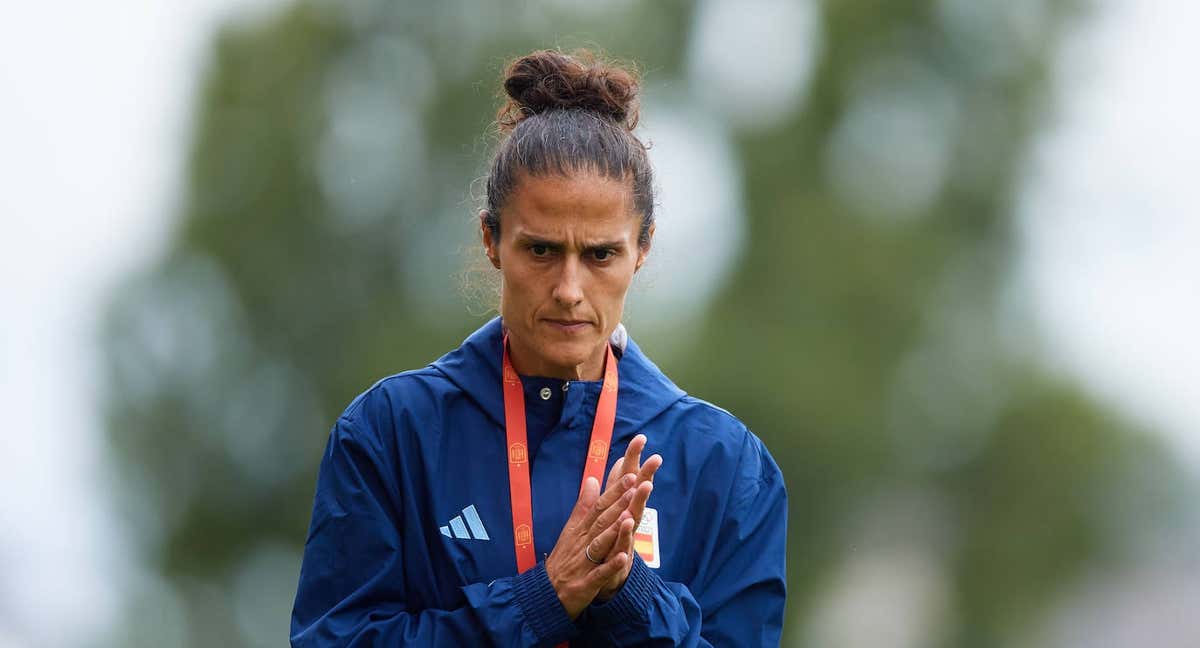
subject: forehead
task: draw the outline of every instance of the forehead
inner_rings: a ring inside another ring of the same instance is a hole
[[[613,239],[636,235],[640,220],[633,208],[632,182],[616,180],[593,173],[581,172],[565,176],[553,174],[543,176],[521,175],[503,210],[502,234],[506,230],[516,235],[540,236],[560,239],[581,237]]]

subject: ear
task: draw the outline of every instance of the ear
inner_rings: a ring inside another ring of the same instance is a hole
[[[639,246],[638,255],[635,267],[635,273],[639,270],[645,262],[648,255],[651,249],[656,226],[656,223],[652,223],[647,231],[647,243],[643,246]]]
[[[493,239],[492,233],[486,222],[489,212],[485,209],[479,211],[481,236],[486,254],[494,267],[500,269],[500,264],[498,252],[498,242]]]

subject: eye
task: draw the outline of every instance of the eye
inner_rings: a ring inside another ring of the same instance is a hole
[[[612,258],[614,251],[608,248],[601,248],[593,251],[592,254],[594,259],[598,261],[606,261]]]
[[[548,246],[540,244],[535,244],[530,246],[530,250],[532,254],[536,257],[543,257],[548,255],[549,251]]]

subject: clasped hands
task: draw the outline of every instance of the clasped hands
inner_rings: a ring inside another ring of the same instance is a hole
[[[618,460],[611,470],[603,494],[594,476],[585,480],[575,507],[545,564],[546,573],[569,617],[574,621],[592,601],[606,601],[616,594],[626,581],[632,565],[633,531],[643,514],[647,500],[653,488],[652,478],[662,462],[661,456],[654,454],[641,464],[640,458],[646,442],[646,436],[639,434],[630,442],[622,459]]]

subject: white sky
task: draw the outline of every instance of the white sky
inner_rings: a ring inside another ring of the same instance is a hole
[[[155,255],[171,224],[164,217],[172,213],[196,76],[217,18],[227,15],[235,0],[191,0],[168,3],[141,0],[121,3],[23,3],[0,11],[0,229],[5,235],[0,254],[0,410],[6,413],[0,498],[0,646],[72,646],[103,630],[119,611],[119,589],[132,564],[110,503],[100,456],[104,447],[97,394],[95,326],[115,280]],[[1036,154],[1023,207],[1025,261],[1017,292],[1029,296],[1050,363],[1083,378],[1099,395],[1158,427],[1200,462],[1200,256],[1200,183],[1192,177],[1200,166],[1200,92],[1194,68],[1200,57],[1200,43],[1189,30],[1200,24],[1200,6],[1186,1],[1127,1],[1106,10],[1093,28],[1067,51],[1061,80],[1071,93],[1056,125]]]
[[[1101,2],[1104,11],[1066,48],[1057,78],[1066,101],[1035,154],[1020,215],[1025,240],[1021,285],[1032,299],[1033,313],[1045,335],[1044,350],[1048,363],[1080,377],[1105,401],[1123,409],[1132,417],[1168,434],[1194,467],[1200,464],[1200,252],[1200,148],[1200,43],[1195,34],[1200,22],[1200,4],[1184,0]]]
[[[0,325],[0,406],[8,427],[0,446],[5,459],[0,486],[0,646],[72,646],[102,631],[119,611],[119,591],[129,564],[99,458],[104,446],[96,387],[96,330],[98,315],[115,280],[154,255],[171,225],[164,219],[177,192],[191,94],[217,18],[228,13],[232,0],[196,0],[168,3],[142,0],[134,2],[13,3],[0,10],[0,229],[5,234],[0,256],[0,293],[5,314]]]

